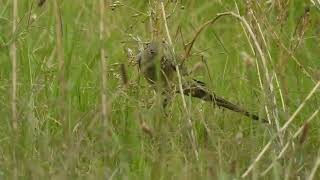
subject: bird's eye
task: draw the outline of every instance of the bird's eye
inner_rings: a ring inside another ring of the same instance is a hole
[[[149,48],[150,44],[151,43],[146,43],[144,46],[144,48],[145,50]]]

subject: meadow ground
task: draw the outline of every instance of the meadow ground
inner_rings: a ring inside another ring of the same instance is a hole
[[[268,119],[272,124],[264,124],[205,102],[185,96],[186,108],[180,95],[175,95],[165,111],[161,107],[161,95],[155,93],[139,74],[137,68],[130,61],[130,53],[138,52],[138,41],[149,41],[156,32],[167,39],[160,2],[141,0],[110,1],[86,0],[68,1],[0,0],[0,179],[242,179],[319,179],[320,151],[319,81],[320,77],[320,6],[314,1],[297,1],[275,0],[264,1],[212,0],[164,1],[168,27],[177,55],[185,54],[184,46],[199,32],[186,64],[192,69],[195,77],[204,82],[218,94]],[[202,25],[218,16],[217,20],[206,26]],[[151,25],[151,16],[157,24]],[[203,26],[203,32],[197,31]]]

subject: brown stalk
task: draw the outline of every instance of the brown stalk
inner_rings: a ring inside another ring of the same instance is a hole
[[[299,143],[302,144],[306,141],[308,132],[309,131],[309,127],[308,123],[305,123],[303,126],[302,133],[299,139]]]
[[[66,114],[66,103],[67,91],[66,87],[65,70],[65,65],[63,45],[62,18],[61,20],[60,8],[58,0],[56,0],[52,3],[54,3],[54,8],[56,27],[56,45],[58,64],[58,69],[59,93],[59,101],[60,121],[64,126],[65,133],[67,133],[69,128],[69,124],[66,119],[67,115]]]
[[[150,127],[145,121],[141,120],[140,125],[141,128],[143,132],[150,136],[151,137],[153,137],[153,131]]]
[[[123,85],[126,85],[124,86],[128,85],[128,77],[126,68],[124,64],[120,64],[120,73]]]
[[[213,24],[220,18],[224,16],[227,16],[231,14],[228,12],[226,13],[221,13],[219,14],[214,18],[206,22],[202,25],[198,29],[195,34],[191,41],[188,44],[187,42],[187,46],[185,54],[183,58],[182,59],[181,65],[183,65],[185,60],[190,56],[191,50],[196,40],[202,31],[208,26]]]

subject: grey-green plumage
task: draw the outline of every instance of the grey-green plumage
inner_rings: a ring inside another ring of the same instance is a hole
[[[154,84],[160,82],[157,80],[159,79],[161,83],[168,87],[169,87],[171,83],[173,80],[173,76],[175,71],[175,67],[173,63],[171,56],[170,58],[170,53],[168,48],[164,42],[159,43],[161,42],[151,41],[153,42],[148,43],[143,51],[140,52],[137,56],[137,60],[140,70],[146,79],[150,84]]]
[[[144,50],[140,52],[137,56],[137,60],[141,72],[149,83],[153,85],[159,83],[164,86],[161,93],[167,95],[173,93],[181,93],[176,89],[177,84],[176,75],[177,75],[172,53],[171,52],[169,46],[164,42],[153,41],[146,45]],[[228,101],[223,98],[216,96],[216,94],[208,90],[203,82],[194,79],[186,78],[184,79],[182,84],[183,90],[183,94],[198,98],[207,101],[211,102],[218,106],[240,113],[251,118],[255,120],[260,120],[264,122],[268,122],[267,120],[263,119],[256,115]],[[184,67],[181,67],[182,71],[186,71]],[[163,102],[166,106],[167,101]]]

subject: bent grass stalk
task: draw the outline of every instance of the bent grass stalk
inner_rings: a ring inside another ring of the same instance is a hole
[[[183,106],[187,114],[187,119],[188,125],[190,129],[191,137],[191,143],[197,160],[199,160],[199,155],[196,141],[195,134],[193,128],[192,122],[190,117],[190,113],[188,110],[186,102],[183,93],[182,83],[181,76],[178,64],[176,63],[175,52],[172,42],[166,19],[166,16],[163,2],[161,2],[161,6],[163,17],[165,28],[167,36],[169,42],[169,46],[171,47],[173,55],[173,59],[175,63],[175,68],[177,71],[178,80],[179,86],[179,90],[181,95]]]
[[[320,81],[318,81],[318,82],[310,92],[304,100],[296,110],[291,116],[288,120],[279,130],[276,134],[272,136],[272,137],[262,150],[258,155],[247,169],[242,175],[241,177],[244,178],[251,172],[257,163],[262,157],[269,148],[273,141],[274,140],[282,133],[285,131],[288,126],[292,123],[295,118],[305,105],[308,100],[309,100],[319,87],[320,85]]]
[[[277,157],[276,157],[275,161],[271,163],[261,174],[261,176],[263,176],[267,174],[271,169],[274,165],[275,163],[276,160],[277,161],[282,157],[283,157],[284,154],[288,148],[290,144],[290,142],[297,138],[303,131],[304,127],[305,124],[309,124],[319,112],[320,110],[320,108],[318,108],[305,122],[305,123],[300,126],[300,127],[289,140],[284,146]]]

